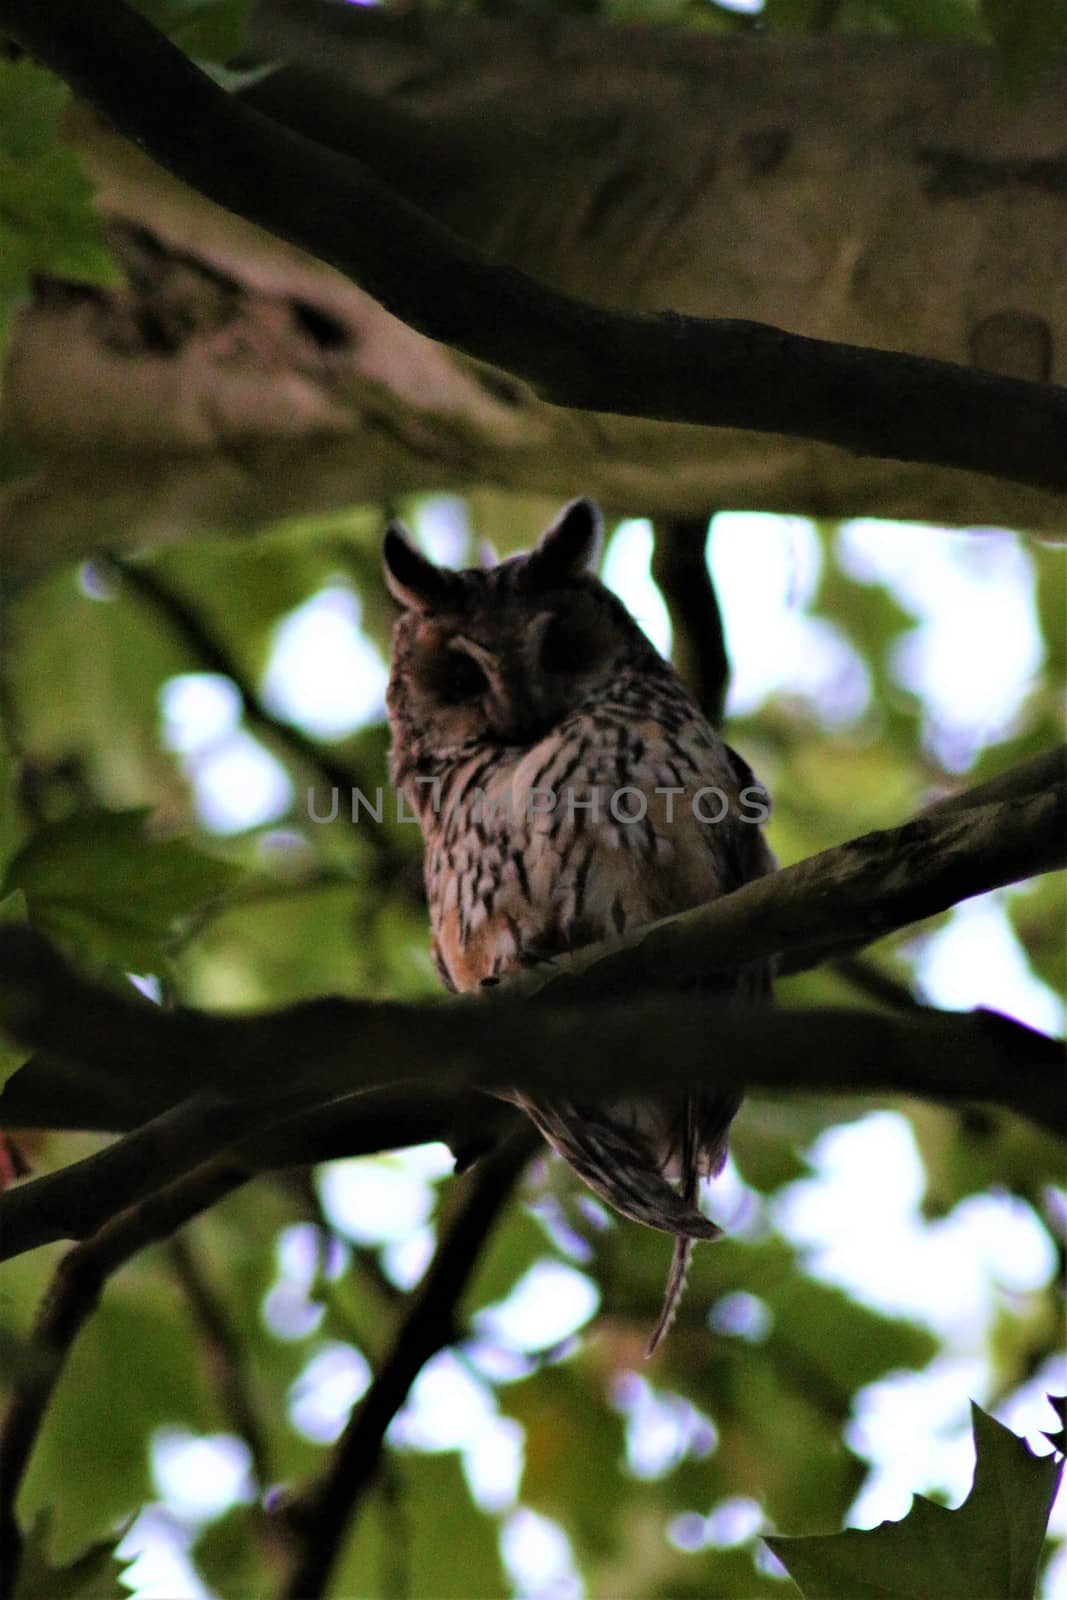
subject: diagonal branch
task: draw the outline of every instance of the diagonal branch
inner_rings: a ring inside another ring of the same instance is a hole
[[[256,1486],[261,1493],[272,1481],[270,1450],[266,1431],[260,1418],[249,1381],[248,1364],[244,1348],[200,1261],[183,1233],[177,1233],[169,1240],[168,1253],[171,1266],[196,1322],[205,1356],[218,1392],[224,1414],[233,1430],[247,1445]]]
[[[299,1553],[282,1591],[283,1600],[316,1600],[323,1595],[351,1523],[377,1474],[386,1431],[406,1399],[413,1382],[429,1359],[457,1338],[456,1309],[489,1234],[521,1171],[538,1140],[531,1127],[523,1127],[477,1169],[463,1204],[442,1241],[424,1281],[413,1297],[386,1362],[338,1441],[330,1465],[305,1500],[293,1509]]]
[[[709,321],[671,313],[623,316],[574,299],[490,259],[379,181],[364,164],[309,140],[226,94],[122,0],[0,0],[0,30],[56,72],[155,160],[208,198],[337,266],[397,317],[425,334],[525,380],[548,402],[601,412],[758,430],[834,443],[856,453],[963,468],[1046,489],[1067,489],[1067,391],[908,355],[800,337],[766,325],[735,320]]]
[[[75,1339],[95,1309],[107,1280],[144,1247],[173,1233],[193,1217],[216,1203],[242,1181],[244,1176],[221,1164],[206,1166],[113,1220],[90,1240],[74,1248],[61,1260],[38,1313],[25,1363],[15,1379],[0,1426],[0,1600],[11,1600],[17,1590],[22,1541],[15,1512],[15,1503],[43,1420]]]
[[[325,783],[345,796],[355,787],[360,775],[321,743],[309,737],[293,723],[274,715],[265,705],[249,675],[197,607],[149,565],[106,554],[96,558],[136,595],[150,606],[194,656],[203,670],[226,676],[237,691],[241,711],[249,725],[271,744],[311,771],[319,774]],[[377,869],[382,878],[397,878],[411,863],[411,857],[397,846],[369,808],[361,819],[378,853]]]
[[[441,1139],[459,1153],[491,1147],[515,1115],[508,1107],[479,1097],[475,1106],[455,1091],[422,1084],[414,1088],[387,1088],[352,1094],[285,1118],[272,1107],[201,1096],[184,1102],[88,1157],[0,1194],[0,1261],[56,1240],[87,1238],[120,1212],[227,1150],[227,1161],[250,1177],[272,1170],[373,1153]]]

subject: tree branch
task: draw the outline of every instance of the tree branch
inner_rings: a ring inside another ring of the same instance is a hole
[[[319,1107],[357,1080],[369,1088],[391,1082],[492,1090],[509,1086],[580,1101],[648,1088],[681,1090],[708,1083],[708,1039],[716,1040],[712,1079],[718,1087],[922,1095],[951,1103],[988,1100],[1059,1132],[1067,1119],[1061,1091],[1062,1049],[1057,1042],[996,1014],[747,1008],[701,993],[662,997],[647,991],[625,1000],[600,998],[594,1007],[530,1005],[520,991],[433,1006],[369,1005],[337,999],[304,1003],[268,1015],[234,1018],[161,1012],[120,1004],[109,1019],[107,1051],[87,1038],[84,1059],[98,1071],[129,1056],[197,1060],[197,1075],[217,1083],[229,1076],[235,1093],[260,1106],[282,1092]],[[94,1009],[103,994],[65,970],[60,988],[46,980],[22,1020],[46,1027],[47,1009],[57,995],[76,1009]],[[0,968],[18,942],[23,958],[33,945],[55,972],[59,959],[24,928],[0,930]]]
[[[996,794],[1019,794],[968,810],[963,795],[900,828],[859,838],[610,945],[592,946],[484,995],[429,1007],[323,998],[267,1014],[235,1018],[156,1007],[83,981],[44,940],[25,927],[0,926],[0,1018],[18,1042],[53,1052],[121,1083],[135,1081],[147,1059],[176,1101],[197,1089],[272,1107],[278,1118],[363,1088],[401,1082],[433,1082],[438,1089],[505,1086],[595,1095],[608,1077],[618,1089],[656,1083],[698,1084],[706,1074],[708,1028],[717,1036],[716,1076],[730,1085],[924,1093],[951,1100],[986,1099],[1058,1128],[1064,1109],[1054,1084],[1060,1057],[1053,1042],[1003,1022],[922,1011],[899,1016],[849,1012],[744,1012],[704,994],[663,994],[742,963],[785,955],[793,969],[851,950],[973,895],[1064,864],[1067,857],[1067,786],[1059,750],[995,779]],[[15,1125],[14,1105],[48,1121],[24,1066],[0,1096],[0,1116]]]
[[[722,725],[730,674],[723,620],[705,555],[710,516],[664,520],[656,522],[651,574],[662,593],[668,610],[674,638],[673,663],[713,727]]]
[[[169,1242],[168,1252],[173,1269],[197,1324],[207,1361],[222,1403],[223,1410],[233,1430],[248,1446],[256,1486],[261,1491],[272,1482],[270,1455],[266,1432],[257,1412],[249,1384],[244,1349],[187,1239],[177,1233]]]
[[[86,1238],[123,1210],[226,1150],[228,1163],[249,1177],[280,1168],[375,1153],[440,1139],[459,1153],[489,1148],[518,1113],[481,1097],[472,1106],[461,1092],[422,1084],[413,1089],[378,1089],[350,1095],[289,1117],[279,1117],[275,1109],[204,1096],[183,1102],[94,1154],[0,1194],[0,1261],[56,1240]]]
[[[283,1600],[317,1600],[323,1595],[351,1524],[377,1473],[386,1431],[406,1399],[414,1379],[432,1356],[457,1338],[456,1309],[487,1238],[517,1178],[537,1143],[531,1127],[522,1127],[471,1178],[469,1193],[439,1246],[430,1269],[411,1302],[387,1360],[338,1441],[330,1465],[308,1495],[295,1509],[293,1521],[300,1551],[281,1592]]]
[[[210,199],[337,266],[396,316],[430,337],[522,378],[549,402],[602,412],[758,430],[829,442],[860,454],[964,468],[1045,489],[1067,490],[1067,391],[904,354],[804,338],[767,325],[736,320],[710,321],[674,314],[623,316],[580,302],[489,258],[383,184],[361,163],[303,137],[223,92],[146,21],[117,0],[99,0],[89,9],[75,0],[0,0],[0,29],[55,71],[155,160]]]
[[[62,1259],[39,1309],[25,1363],[15,1379],[0,1426],[0,1600],[11,1600],[16,1591],[22,1543],[14,1506],[38,1433],[75,1339],[96,1306],[107,1280],[142,1248],[173,1233],[194,1216],[216,1203],[244,1178],[221,1164],[204,1167],[113,1220],[90,1240],[74,1248]]]
[[[1067,747],[1060,747],[1015,768],[975,790],[944,799],[902,827],[867,834],[790,866],[686,913],[651,924],[622,940],[586,948],[518,980],[527,994],[558,985],[578,1002],[596,993],[624,993],[638,984],[660,988],[682,987],[715,969],[780,955],[780,971],[795,972],[860,949],[882,937],[981,893],[1067,865]]]
[[[107,554],[96,558],[160,616],[204,670],[226,676],[236,689],[242,712],[249,724],[271,743],[345,795],[358,783],[360,775],[292,723],[273,715],[264,704],[252,680],[196,607],[149,566]],[[398,848],[370,811],[362,819],[379,855],[379,869],[384,876],[395,877],[412,864],[410,855]]]

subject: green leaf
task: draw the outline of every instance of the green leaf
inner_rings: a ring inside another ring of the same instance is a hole
[[[102,225],[92,208],[92,190],[73,151],[62,144],[61,116],[67,96],[65,84],[28,60],[0,61],[0,213],[0,333],[16,308],[28,295],[33,275],[47,273],[81,281],[112,285],[119,281],[118,271],[105,243]]]
[[[463,1298],[463,1312],[465,1318],[475,1311],[505,1298],[523,1275],[537,1262],[556,1255],[543,1228],[525,1206],[515,1205],[510,1207],[491,1235],[479,1258],[476,1270]]]
[[[21,842],[25,830],[19,812],[17,775],[18,765],[14,756],[0,740],[0,873],[16,852]]]
[[[167,942],[173,937],[178,923],[233,887],[241,874],[233,866],[203,854],[182,840],[153,840],[145,832],[145,811],[130,811],[77,817],[40,828],[10,863],[4,887],[24,891],[33,926],[100,961],[134,972],[159,971]]]
[[[808,1600],[925,1600],[972,1600],[975,1595],[996,1595],[999,1600],[1033,1600],[1047,1523],[1064,1464],[1051,1457],[1035,1458],[1024,1441],[972,1404],[976,1462],[972,1491],[959,1509],[949,1510],[917,1495],[906,1518],[868,1531],[848,1530],[831,1536],[767,1539],[768,1545],[784,1564]]]
[[[137,10],[162,31],[166,33],[189,55],[201,61],[223,62],[239,50],[243,42],[250,0],[135,0]]]
[[[55,1508],[48,1546],[50,1558],[59,1563],[72,1560],[92,1541],[114,1535],[114,1526],[154,1496],[149,1464],[149,1440],[158,1427],[183,1424],[195,1432],[216,1431],[223,1425],[188,1310],[174,1285],[165,1278],[157,1257],[134,1264],[107,1287],[100,1306],[74,1343],[29,1465],[19,1509],[28,1518],[48,1507]]]
[[[379,1600],[393,1596],[432,1596],[434,1600],[492,1600],[509,1592],[500,1565],[496,1523],[473,1505],[457,1456],[451,1453],[437,1455],[388,1453],[378,1485],[357,1520],[330,1591],[349,1600]]]
[[[67,1600],[111,1600],[122,1591],[121,1578],[124,1567],[115,1557],[116,1540],[107,1540],[91,1545],[66,1566],[57,1569],[49,1560],[47,1553],[51,1541],[52,1509],[41,1510],[24,1537],[19,1574],[14,1600],[52,1600],[61,1595]]]
[[[196,1543],[194,1554],[197,1567],[213,1593],[220,1596],[249,1596],[268,1593],[272,1585],[257,1539],[258,1512],[253,1513],[246,1507],[237,1507],[211,1524],[202,1532]]]
[[[605,1381],[595,1351],[584,1351],[574,1358],[542,1369],[529,1379],[507,1386],[498,1394],[502,1411],[520,1421],[525,1431],[524,1468],[520,1494],[524,1504],[563,1523],[584,1549],[601,1557],[612,1551],[623,1514],[624,1425],[619,1415],[606,1404]]]

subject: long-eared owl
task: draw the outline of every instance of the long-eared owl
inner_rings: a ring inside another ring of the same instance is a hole
[[[385,535],[386,583],[403,610],[395,630],[387,701],[392,732],[391,776],[421,821],[434,961],[447,988],[459,992],[728,892],[775,865],[758,825],[768,814],[767,796],[743,761],[723,742],[623,605],[592,574],[600,542],[600,514],[589,501],[567,504],[533,550],[487,569],[455,572],[436,567],[393,525]],[[512,1096],[595,1193],[628,1218],[670,1232],[676,1240],[663,1310],[649,1350],[671,1326],[694,1240],[715,1238],[721,1230],[697,1208],[698,1180],[721,1170],[738,1095],[714,1089],[714,1039],[709,1037],[709,1086],[687,1095],[613,1096],[610,1081],[594,1099],[541,1101],[516,1091]],[[715,985],[753,1001],[769,993],[768,969],[752,965]]]

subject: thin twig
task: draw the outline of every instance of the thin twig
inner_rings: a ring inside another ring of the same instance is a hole
[[[23,1368],[15,1379],[0,1426],[0,1600],[13,1600],[23,1546],[14,1505],[49,1405],[75,1339],[94,1310],[107,1280],[144,1247],[168,1236],[243,1182],[245,1174],[220,1163],[204,1166],[113,1220],[86,1242],[75,1247],[62,1259],[39,1309]]]
[[[428,1359],[457,1338],[456,1310],[487,1238],[523,1166],[537,1143],[532,1128],[522,1128],[474,1173],[466,1199],[440,1245],[425,1279],[414,1295],[387,1360],[338,1441],[329,1467],[298,1507],[294,1518],[299,1554],[281,1592],[285,1600],[316,1600],[323,1595],[354,1517],[377,1474],[387,1428],[403,1404],[414,1381]]]
[[[663,595],[672,625],[674,664],[713,727],[722,725],[730,674],[723,619],[705,554],[710,516],[662,521],[656,524],[651,574]]]
[[[198,192],[340,269],[394,315],[422,333],[528,382],[545,401],[591,411],[748,429],[828,442],[860,454],[967,469],[1046,489],[1067,489],[1067,390],[911,355],[806,338],[768,325],[730,319],[713,321],[672,313],[626,315],[575,299],[484,254],[384,183],[367,166],[272,120],[217,86],[147,21],[118,0],[0,0],[0,29],[62,77],[119,131]]]
[[[266,1431],[257,1413],[248,1378],[244,1348],[234,1333],[225,1310],[187,1238],[179,1234],[169,1239],[168,1252],[174,1272],[192,1312],[200,1334],[203,1348],[226,1416],[233,1430],[248,1446],[255,1482],[261,1492],[273,1479]]]
[[[291,723],[274,715],[264,704],[253,681],[198,608],[148,564],[127,560],[109,552],[97,557],[160,616],[204,669],[225,676],[235,686],[245,720],[269,742],[278,745],[301,765],[321,775],[327,785],[347,798],[360,775]],[[368,809],[361,813],[361,822],[383,859],[380,864],[383,875],[396,876],[412,860],[406,852],[399,852],[387,831]]]

